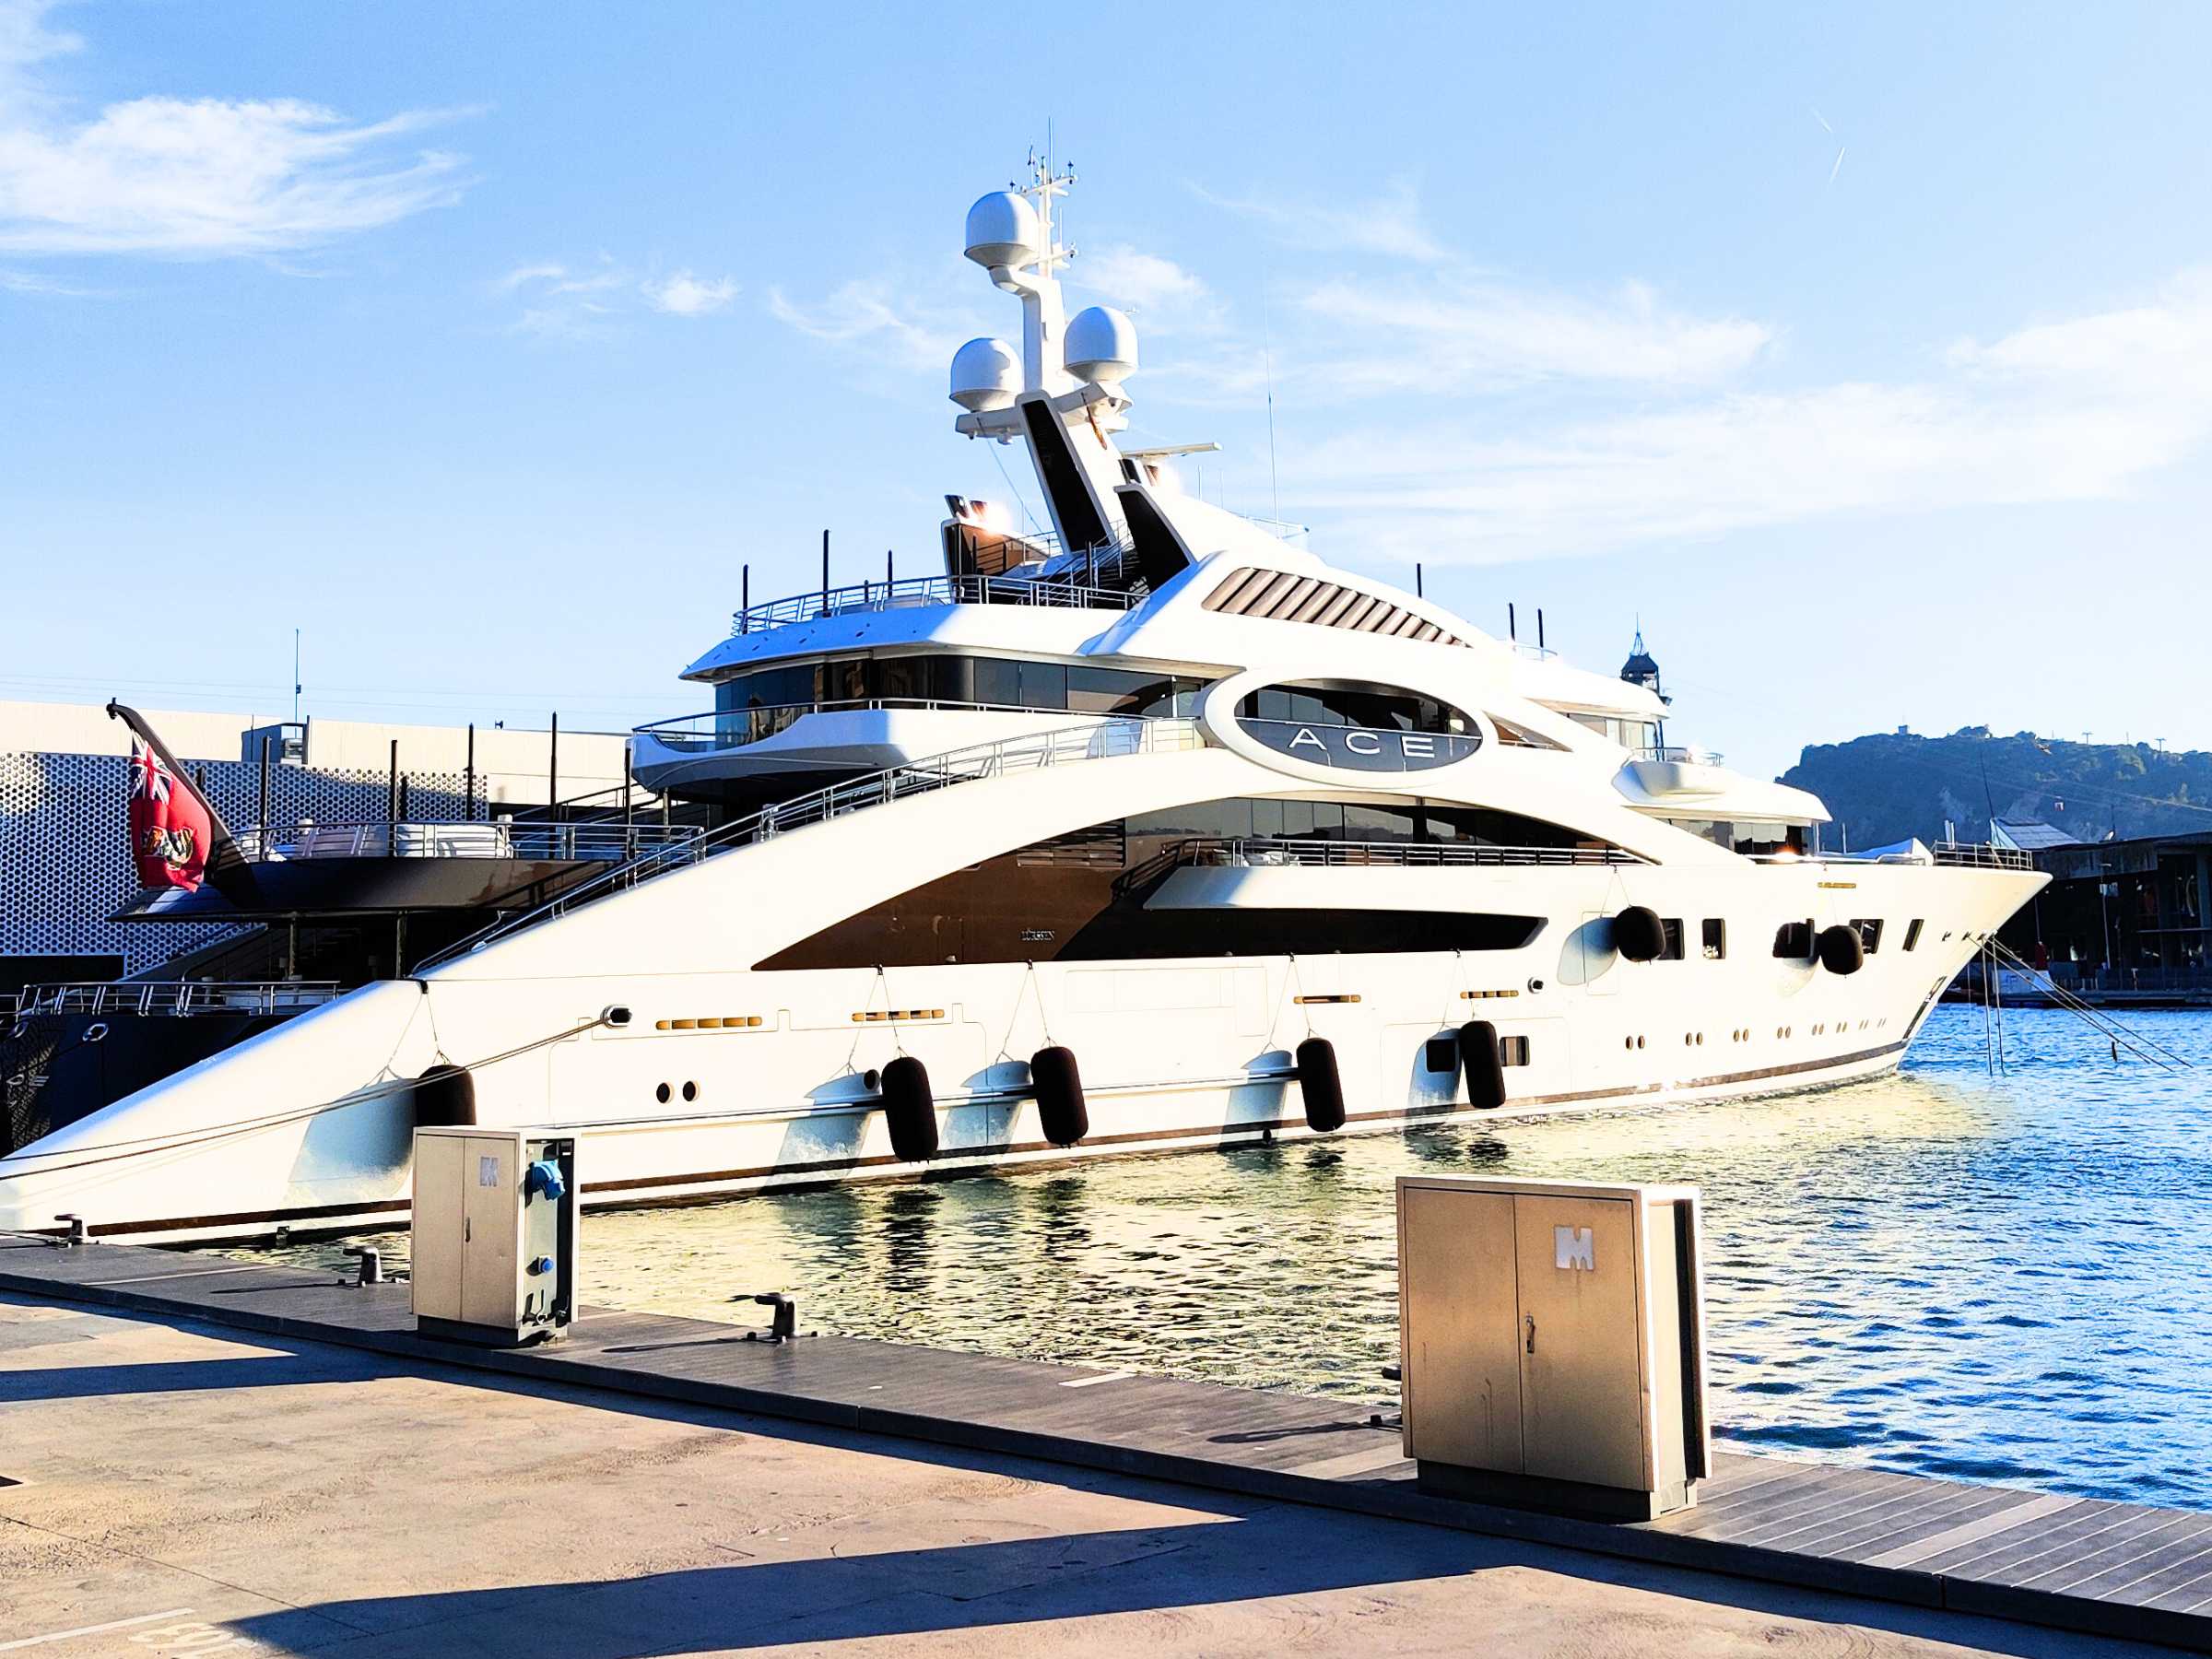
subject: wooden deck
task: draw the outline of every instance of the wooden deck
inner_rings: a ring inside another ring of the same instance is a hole
[[[1015,1454],[1820,1589],[2212,1652],[2212,1515],[1762,1457],[1722,1456],[1695,1509],[1649,1524],[1612,1524],[1536,1514],[1421,1494],[1394,1430],[1371,1427],[1366,1409],[1337,1401],[826,1335],[779,1346],[746,1340],[741,1327],[665,1316],[589,1311],[561,1343],[519,1351],[477,1350],[417,1337],[405,1284],[363,1288],[299,1270],[104,1243],[69,1249],[0,1238],[0,1291],[204,1322],[510,1374]]]

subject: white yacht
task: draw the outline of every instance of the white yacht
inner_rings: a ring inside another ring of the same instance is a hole
[[[1668,709],[1642,643],[1619,677],[1574,668],[1548,651],[1493,638],[1420,595],[1325,563],[1288,535],[1182,492],[1173,452],[1122,443],[1137,347],[1127,318],[1100,307],[1064,319],[1052,206],[1070,181],[1043,168],[970,209],[966,254],[1022,308],[1022,344],[972,340],[952,363],[959,432],[1027,451],[1051,528],[959,496],[942,527],[944,574],[863,582],[748,607],[685,677],[712,689],[713,709],[637,733],[637,780],[721,806],[721,828],[655,842],[540,909],[508,916],[405,978],[366,985],[0,1159],[0,1225],[161,1241],[382,1225],[406,1216],[417,1124],[558,1124],[578,1135],[585,1203],[605,1206],[1502,1115],[1736,1096],[1838,1083],[1893,1068],[1952,975],[2044,879],[1996,849],[1908,846],[1874,858],[1821,855],[1818,800],[1662,740]]]

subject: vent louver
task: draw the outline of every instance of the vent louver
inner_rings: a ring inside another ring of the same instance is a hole
[[[1226,614],[1307,623],[1419,641],[1466,647],[1466,642],[1423,618],[1370,594],[1323,579],[1264,568],[1245,567],[1227,577],[1203,602],[1203,608]]]

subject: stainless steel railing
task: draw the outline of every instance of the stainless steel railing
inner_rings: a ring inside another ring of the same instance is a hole
[[[241,856],[252,862],[288,862],[336,858],[475,858],[533,861],[621,861],[647,850],[692,839],[703,832],[697,827],[600,818],[582,822],[531,820],[392,822],[253,826],[236,831],[233,840]]]
[[[1182,864],[1242,867],[1299,866],[1334,867],[1372,865],[1409,867],[1595,866],[1641,864],[1639,856],[1614,847],[1532,847],[1429,841],[1354,841],[1297,837],[1257,837],[1227,839],[1198,838],[1177,842],[1169,852],[1182,852]]]
[[[40,1015],[96,1014],[179,1017],[216,1013],[237,1014],[288,1012],[329,1002],[341,994],[335,981],[123,981],[41,983],[25,986],[14,1000],[16,1018]]]
[[[731,634],[740,635],[836,617],[903,608],[964,604],[1034,606],[1050,607],[1125,610],[1141,602],[1143,595],[1118,589],[1091,586],[1065,581],[1006,576],[943,575],[845,585],[776,600],[734,613]]]
[[[1636,760],[1719,767],[1724,763],[1724,758],[1720,752],[1693,746],[1645,746],[1632,749],[1632,756]]]
[[[1938,841],[1930,849],[1936,865],[1963,865],[2017,871],[2028,871],[2034,867],[2030,853],[2020,849],[2001,847],[1987,843],[1963,843],[1953,841]]]
[[[1103,717],[1097,712],[1031,705],[922,698],[867,698],[821,700],[708,712],[648,723],[634,728],[634,735],[678,750],[735,748],[779,734],[811,713],[877,711],[994,712],[1092,720]]]
[[[557,917],[579,906],[729,851],[834,818],[937,789],[1080,760],[1202,748],[1206,744],[1203,729],[1195,719],[1114,716],[1093,722],[975,746],[850,780],[766,808],[713,831],[641,854],[525,912],[496,922],[425,959],[417,971],[432,968],[522,929]]]

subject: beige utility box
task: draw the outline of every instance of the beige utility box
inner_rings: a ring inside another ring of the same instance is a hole
[[[1404,1441],[1423,1489],[1481,1500],[1619,1518],[1647,1518],[1695,1503],[1695,1482],[1710,1474],[1698,1196],[1694,1188],[1408,1177],[1397,1181]]]
[[[412,1302],[419,1332],[498,1347],[558,1335],[573,1316],[577,1235],[577,1194],[574,1138],[537,1132],[458,1126],[418,1128],[415,1135],[411,1256]]]

